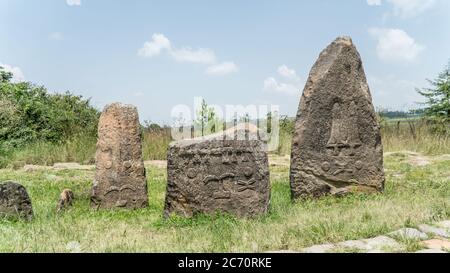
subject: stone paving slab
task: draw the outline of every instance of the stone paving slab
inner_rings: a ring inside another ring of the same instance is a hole
[[[426,233],[432,234],[436,236],[447,238],[450,238],[450,231],[447,230],[443,228],[440,228],[432,226],[425,224],[423,224],[418,226],[419,230]]]
[[[348,240],[350,241],[346,241],[338,243],[337,246],[340,248],[357,250],[361,251],[365,251],[369,250],[369,249],[367,245],[364,241],[360,240]]]
[[[335,244],[327,244],[317,245],[306,248],[301,251],[307,253],[316,253],[339,252],[349,252],[347,251],[356,252],[375,253],[392,252],[396,252],[404,250],[404,247],[399,243],[393,239],[386,236],[378,236],[373,238],[360,240],[351,240],[342,242]]]
[[[400,242],[396,239],[405,239],[421,241],[421,245],[426,249],[414,252],[417,253],[450,253],[450,240],[448,240],[450,233],[450,221],[442,221],[432,225],[423,224],[419,225],[417,229],[413,228],[402,228],[387,234],[368,239],[352,240],[345,241],[333,244],[327,244],[315,245],[304,249],[300,252],[307,253],[325,253],[348,252],[378,253],[395,252],[404,252],[407,248]],[[428,235],[432,235],[430,239]]]
[[[396,231],[387,234],[388,236],[402,239],[417,240],[424,240],[428,239],[428,238],[427,234],[416,229],[412,228],[403,228]]]
[[[425,247],[429,249],[446,250],[450,250],[450,241],[446,240],[438,239],[430,239],[432,240],[423,241],[422,243]]]
[[[324,253],[331,252],[336,246],[333,244],[324,244],[322,245],[316,245],[306,248],[301,251],[304,253]]]
[[[369,250],[371,251],[378,250],[390,252],[395,252],[399,251],[404,250],[404,246],[403,246],[395,240],[389,237],[385,236],[379,236],[374,238],[363,240],[367,245]]]

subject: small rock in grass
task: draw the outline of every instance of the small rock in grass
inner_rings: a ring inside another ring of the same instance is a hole
[[[0,184],[0,217],[15,217],[22,218],[28,220],[32,220],[33,216],[32,202],[25,188],[21,185],[15,182],[11,181],[7,181]]]
[[[316,245],[306,248],[302,249],[302,252],[305,253],[325,253],[330,252],[334,247],[335,249],[335,245],[331,244],[324,244],[320,245]]]
[[[419,230],[423,232],[432,234],[436,236],[447,238],[450,238],[450,231],[444,230],[446,229],[431,226],[429,225],[423,224],[418,226]]]
[[[60,198],[57,205],[57,212],[59,212],[68,208],[73,205],[74,193],[69,189],[64,189],[60,195]]]
[[[386,236],[379,236],[377,237],[363,240],[367,245],[369,249],[373,251],[373,250],[394,251],[399,251],[403,249],[402,245],[393,239]]]
[[[341,242],[337,244],[340,248],[341,247],[349,249],[355,249],[365,251],[369,250],[368,246],[364,241],[360,240],[351,240],[347,241]]]
[[[388,236],[394,237],[398,237],[404,239],[421,240],[425,240],[429,237],[426,234],[416,229],[410,228],[403,228],[396,231],[389,233]]]

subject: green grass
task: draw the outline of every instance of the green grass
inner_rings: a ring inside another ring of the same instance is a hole
[[[82,137],[76,137],[62,144],[46,142],[36,142],[21,148],[14,149],[10,151],[3,152],[0,156],[0,168],[7,167],[19,168],[27,164],[46,165],[52,166],[54,163],[65,162],[77,162],[83,164],[92,164],[96,161],[94,160],[97,139],[94,137],[80,136]]]
[[[411,165],[408,155],[394,154],[385,157],[385,164],[387,181],[385,194],[372,195],[353,195],[341,198],[328,197],[318,200],[309,200],[291,203],[288,176],[288,166],[276,166],[271,168],[272,188],[271,210],[268,215],[253,219],[240,219],[227,215],[200,215],[192,219],[177,217],[164,220],[162,216],[166,184],[166,173],[164,169],[148,168],[149,208],[131,211],[121,210],[104,210],[96,211],[89,208],[89,197],[94,171],[39,171],[31,173],[9,169],[0,170],[0,181],[15,180],[26,186],[33,201],[35,219],[31,222],[0,220],[0,252],[69,252],[79,244],[80,250],[86,252],[258,252],[288,249],[296,250],[316,244],[340,242],[340,241],[373,237],[401,228],[450,218],[450,158],[432,157],[428,166],[418,167]],[[76,196],[74,207],[62,214],[56,214],[55,208],[59,193],[65,188],[71,188]],[[417,242],[407,242],[407,250],[418,250]]]

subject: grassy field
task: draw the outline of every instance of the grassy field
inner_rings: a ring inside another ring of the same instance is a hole
[[[166,173],[163,168],[148,167],[148,183],[150,204],[149,208],[132,211],[118,210],[107,210],[95,211],[89,208],[89,197],[94,171],[44,170],[32,172],[8,169],[0,170],[0,181],[15,180],[26,186],[33,201],[35,219],[29,223],[20,221],[0,220],[0,252],[206,252],[258,252],[282,250],[296,250],[316,244],[372,237],[401,228],[450,218],[450,155],[428,157],[412,153],[389,153],[384,157],[387,181],[385,194],[374,195],[353,195],[341,198],[326,198],[292,203],[290,198],[287,157],[271,157],[272,200],[270,213],[266,216],[254,219],[238,219],[228,215],[198,216],[194,219],[172,218],[165,221],[162,216],[166,183]],[[70,188],[77,194],[74,207],[62,214],[56,214],[55,208],[59,193],[65,188]],[[416,241],[405,242],[408,252],[421,248]]]

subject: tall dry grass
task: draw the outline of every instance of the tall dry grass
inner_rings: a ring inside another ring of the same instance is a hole
[[[167,150],[169,145],[172,140],[171,135],[170,128],[161,128],[163,129],[149,130],[144,130],[143,135],[143,154],[144,160],[165,160],[167,157]]]
[[[419,119],[398,119],[396,120],[385,120],[381,122],[381,129],[382,141],[385,152],[408,151],[418,152],[430,155],[445,154],[450,154],[450,134],[435,132],[433,125],[425,120]]]

